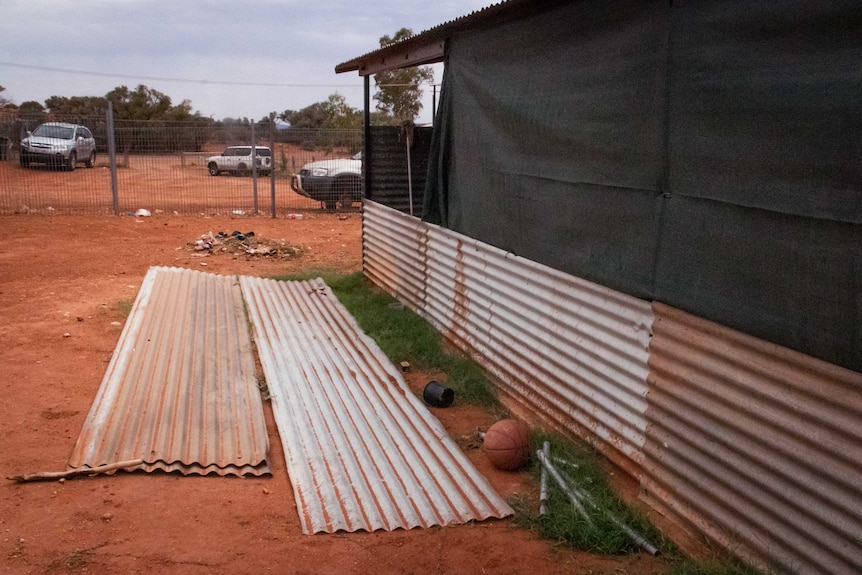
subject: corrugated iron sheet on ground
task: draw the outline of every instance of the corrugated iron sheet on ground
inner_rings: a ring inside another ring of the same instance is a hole
[[[510,397],[509,406],[530,412],[566,432],[575,432],[598,443],[609,458],[635,476],[639,476],[646,426],[648,351],[651,334],[652,313],[649,303],[547,267],[438,226],[423,222],[373,202],[365,201],[363,218],[364,274],[433,323],[444,336],[475,359],[494,376],[499,389]]]
[[[653,304],[656,314],[650,361],[650,403],[647,412],[649,427],[643,483],[645,497],[653,506],[684,525],[692,525],[736,551],[767,562],[778,562],[790,572],[829,575],[849,575],[862,573],[862,374],[846,370],[657,303]]]
[[[145,470],[179,471],[185,474],[269,474],[267,436],[261,398],[256,379],[251,344],[237,276],[221,276],[183,269],[158,267],[149,269],[68,464],[73,468],[142,458]]]
[[[407,387],[399,372],[345,310],[322,280],[289,283],[241,276],[260,358],[266,376],[304,533],[406,528],[452,524],[510,515],[512,511],[464,455],[439,422]]]

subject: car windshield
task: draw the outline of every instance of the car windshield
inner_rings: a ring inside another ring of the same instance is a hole
[[[70,127],[42,124],[33,133],[34,136],[59,139],[69,140],[73,139],[74,129]]]

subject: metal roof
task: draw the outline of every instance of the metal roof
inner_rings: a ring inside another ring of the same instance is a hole
[[[179,471],[185,474],[259,475],[271,472],[267,461],[268,439],[241,294],[236,276],[221,276],[183,269],[158,267],[149,269],[68,463],[72,469],[143,458],[145,470]]]
[[[401,375],[370,337],[366,336],[322,280],[284,282],[242,276],[241,283],[248,307],[260,360],[266,378],[304,533],[409,528],[420,526],[445,525],[510,515],[511,509],[479,473],[433,415],[411,391]]]
[[[445,54],[445,43],[446,39],[469,30],[476,30],[493,26],[529,15],[566,2],[568,0],[507,0],[440,25],[400,41],[339,64],[335,68],[336,73],[358,71],[361,76],[370,75],[381,71],[423,65],[443,61]]]

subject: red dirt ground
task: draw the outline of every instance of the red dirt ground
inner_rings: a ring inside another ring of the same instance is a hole
[[[266,403],[273,475],[261,478],[208,477],[140,473],[25,484],[0,479],[0,572],[15,574],[100,573],[194,574],[229,573],[541,573],[654,575],[664,571],[665,561],[642,553],[619,557],[598,557],[553,544],[503,519],[466,525],[392,532],[303,535],[270,408]],[[0,245],[0,396],[0,473],[3,477],[33,472],[63,470],[115,347],[127,312],[150,265],[187,267],[216,273],[270,276],[312,268],[349,272],[361,270],[361,220],[359,214],[308,213],[303,220],[244,218],[69,216],[18,215],[0,217],[4,237]],[[468,448],[473,430],[492,424],[492,414],[457,404],[434,412],[503,497],[537,491],[527,472],[501,472],[490,467],[479,450]],[[294,260],[252,259],[226,254],[201,257],[186,247],[202,233],[253,229],[257,237],[303,246],[306,253]],[[411,372],[409,382],[418,395],[430,376]]]

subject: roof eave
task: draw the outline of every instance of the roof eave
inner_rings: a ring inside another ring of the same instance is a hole
[[[357,71],[360,76],[372,75],[384,71],[430,64],[443,61],[445,48],[445,41],[440,39],[418,43],[407,41],[384,48],[370,54],[336,65],[335,73],[341,73]]]

